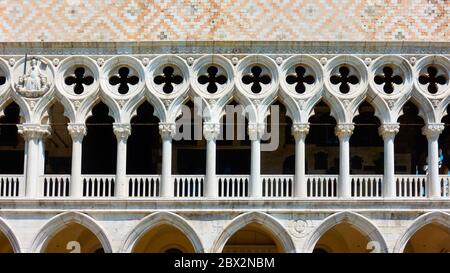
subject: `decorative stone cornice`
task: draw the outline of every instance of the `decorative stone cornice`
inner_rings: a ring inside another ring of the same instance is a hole
[[[159,132],[163,140],[164,139],[170,139],[175,135],[176,131],[176,124],[174,123],[170,123],[160,122],[159,125]]]
[[[344,138],[350,138],[353,132],[354,128],[354,124],[348,123],[350,124],[337,124],[335,128],[335,133],[336,135],[339,139]]]
[[[131,133],[131,126],[130,124],[114,123],[113,126],[114,133],[116,136],[117,140],[126,140],[129,136]]]
[[[292,126],[292,134],[296,140],[301,139],[299,138],[305,139],[308,133],[309,133],[309,129],[310,127],[308,123],[294,123]]]
[[[26,141],[36,139],[42,139],[50,135],[51,133],[51,128],[49,125],[33,124],[19,124],[17,125],[18,129],[18,133],[23,135],[23,136]]]
[[[444,124],[440,123],[434,123],[432,124],[426,124],[422,129],[422,134],[426,136],[429,139],[438,138],[440,134],[441,134],[445,127],[444,128]]]
[[[261,123],[249,123],[248,126],[248,133],[250,140],[261,140],[262,136],[264,135],[265,129],[265,124]]]
[[[219,123],[205,122],[204,121],[203,128],[203,134],[206,140],[213,140],[217,139],[217,138],[220,133],[220,125]]]
[[[73,141],[82,141],[82,140],[87,133],[87,129],[85,124],[77,124],[69,123],[67,127],[68,131],[71,136]]]
[[[391,123],[387,124],[383,124],[379,127],[378,132],[379,130],[379,135],[384,139],[394,138],[395,136],[399,131],[400,127],[398,123]]]

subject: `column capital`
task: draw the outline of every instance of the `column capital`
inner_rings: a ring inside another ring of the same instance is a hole
[[[131,125],[127,123],[114,123],[113,125],[113,129],[114,133],[116,136],[117,140],[126,140],[129,136],[131,133]]]
[[[204,122],[203,125],[203,134],[205,139],[208,140],[216,140],[218,136],[220,133],[220,125],[219,123],[209,122]]]
[[[69,123],[67,126],[68,131],[73,141],[81,141],[87,133],[87,128],[85,124],[79,124]]]
[[[248,133],[250,140],[261,140],[262,136],[264,135],[265,129],[265,124],[263,123],[249,123],[248,126]]]
[[[159,122],[159,132],[163,140],[164,139],[170,139],[175,135],[176,131],[176,124],[174,123]]]
[[[443,123],[429,123],[431,124],[426,124],[422,129],[422,134],[426,136],[429,139],[438,138],[444,129],[445,128]]]
[[[50,125],[32,124],[28,124],[24,123],[26,124],[19,124],[17,125],[18,129],[18,133],[23,135],[24,139],[27,140],[38,139],[42,139],[50,135],[51,133],[51,129]]]
[[[394,138],[397,133],[399,132],[400,126],[398,123],[387,123],[380,125],[380,126],[378,130],[380,137],[381,135],[383,139],[387,139]]]
[[[305,139],[309,131],[310,126],[309,123],[294,123],[292,126],[291,133],[297,141],[299,138]]]
[[[336,135],[339,139],[344,138],[350,138],[353,132],[354,128],[354,124],[350,123],[340,123],[342,124],[337,124],[335,128],[335,133]]]

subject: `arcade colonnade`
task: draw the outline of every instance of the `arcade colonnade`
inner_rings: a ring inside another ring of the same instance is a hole
[[[370,102],[380,123],[379,132],[384,141],[384,176],[376,182],[366,186],[367,196],[391,198],[402,196],[398,187],[399,180],[395,177],[394,139],[400,128],[398,120],[405,102],[414,101],[425,124],[422,130],[428,141],[429,166],[426,179],[412,182],[415,194],[408,190],[409,196],[447,197],[448,189],[439,175],[439,156],[438,137],[445,127],[441,120],[446,114],[450,91],[448,79],[450,63],[447,55],[350,55],[346,54],[324,55],[291,54],[287,55],[235,55],[229,54],[205,55],[161,54],[163,55],[63,56],[2,56],[0,68],[4,81],[0,88],[3,110],[12,100],[20,106],[21,122],[18,127],[25,140],[25,171],[16,196],[37,197],[42,195],[41,182],[44,172],[44,138],[50,134],[52,124],[45,123],[49,108],[57,101],[64,107],[64,112],[69,121],[67,128],[72,138],[72,165],[70,178],[63,178],[70,183],[70,193],[62,195],[77,198],[86,196],[85,181],[81,172],[83,139],[87,132],[85,122],[94,106],[101,101],[107,105],[114,120],[113,128],[117,139],[117,163],[115,176],[111,177],[107,196],[128,197],[131,180],[126,174],[127,140],[131,133],[130,121],[143,101],[149,101],[154,109],[154,115],[160,120],[159,129],[162,141],[162,167],[160,176],[156,176],[159,197],[173,197],[176,191],[171,169],[172,142],[180,109],[187,101],[199,98],[204,108],[203,133],[206,143],[206,173],[201,178],[204,189],[199,190],[207,197],[221,197],[216,169],[216,139],[220,132],[220,122],[225,106],[233,100],[246,107],[248,114],[248,135],[251,141],[251,166],[249,176],[245,178],[248,188],[246,196],[259,198],[267,195],[263,186],[261,172],[261,140],[267,126],[266,118],[270,111],[270,105],[278,99],[286,108],[286,114],[292,121],[292,134],[295,138],[295,175],[288,179],[292,190],[290,194],[276,194],[275,197],[291,196],[301,198],[313,196],[308,189],[308,178],[305,172],[305,139],[309,130],[309,117],[314,114],[314,106],[321,100],[327,103],[336,122],[335,132],[339,140],[339,177],[334,179],[338,190],[324,187],[333,196],[347,198],[356,196],[351,186],[355,179],[350,176],[350,138],[354,129],[353,119],[358,113],[359,106],[365,101]],[[35,80],[26,67],[37,68],[39,77]],[[28,90],[33,84],[41,86],[36,90]]]

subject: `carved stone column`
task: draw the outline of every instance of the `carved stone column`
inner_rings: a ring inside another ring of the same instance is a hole
[[[165,197],[174,197],[174,189],[171,177],[172,159],[172,139],[176,132],[176,123],[169,123],[159,122],[159,130],[162,140],[162,166],[161,175],[160,192],[160,196]]]
[[[307,135],[309,131],[309,124],[305,123],[294,123],[292,127],[292,134],[295,139],[295,164],[294,187],[294,197],[307,198],[307,185],[305,167],[305,140]]]
[[[340,144],[339,178],[338,185],[338,196],[344,198],[351,198],[350,171],[350,150],[349,141],[354,129],[354,124],[337,124],[335,130],[335,134],[338,136]]]
[[[87,132],[86,125],[84,124],[74,124],[68,123],[68,129],[69,133],[72,139],[72,157],[71,174],[70,191],[70,195],[75,198],[79,198],[83,197],[83,185],[81,176],[82,168],[82,143],[85,136]]]
[[[45,166],[41,161],[46,159],[43,159],[40,152],[42,148],[41,143],[46,136],[50,135],[50,126],[46,125],[34,124],[18,124],[18,133],[22,134],[26,143],[25,158],[26,162],[25,177],[26,184],[25,191],[25,195],[28,197],[37,197],[40,191],[39,182],[39,176],[45,172],[41,169]]]
[[[220,133],[220,124],[218,123],[205,122],[203,125],[203,135],[207,142],[206,147],[206,162],[205,187],[205,196],[215,198],[213,197],[218,197],[218,190],[216,176],[216,143],[217,137]]]
[[[264,135],[265,124],[249,123],[248,128],[248,134],[251,141],[251,161],[250,180],[250,184],[249,197],[262,197],[261,171],[261,143],[260,143],[263,133]]]
[[[444,129],[444,124],[438,123],[434,124],[426,124],[422,130],[422,133],[427,137],[428,143],[428,172],[427,176],[428,192],[428,196],[431,198],[437,198],[441,197],[441,191],[439,175],[439,153],[438,140],[440,135]]]
[[[128,191],[126,175],[127,161],[127,140],[131,132],[131,128],[130,124],[119,124],[115,123],[113,126],[114,133],[117,139],[117,151],[116,174],[116,181],[115,196],[123,198],[128,196]]]
[[[382,137],[384,141],[384,166],[383,189],[383,196],[386,198],[391,198],[396,197],[395,176],[395,161],[394,140],[396,135],[399,131],[399,123],[393,123],[391,124],[382,124],[379,128],[379,133]]]

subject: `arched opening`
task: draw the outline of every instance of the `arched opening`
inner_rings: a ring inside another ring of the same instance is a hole
[[[245,107],[233,100],[225,106],[225,115],[222,117],[220,126],[221,132],[216,142],[217,156],[216,155],[217,161],[216,166],[217,170],[217,174],[250,174],[251,151],[250,142],[247,131],[248,127],[248,121],[245,115]]]
[[[313,252],[316,253],[366,253],[370,251],[367,248],[369,241],[368,237],[363,234],[349,223],[339,223],[328,230],[323,234],[317,242],[314,248]]]
[[[24,174],[24,139],[19,135],[17,126],[20,122],[20,108],[15,102],[11,102],[3,111],[4,115],[0,117],[0,175],[5,174]]]
[[[439,170],[440,174],[450,174],[450,114],[448,114],[442,119],[442,124],[443,122],[445,126],[444,129],[439,138],[439,156],[440,168]],[[447,108],[447,113],[450,113],[450,106],[448,107]],[[446,186],[448,187],[448,182]]]
[[[0,253],[14,253],[14,251],[13,247],[11,243],[4,233],[0,231]]]
[[[286,109],[284,105],[277,100],[270,108],[270,115],[267,116],[266,121],[266,131],[275,139],[262,140],[261,159],[261,174],[294,174],[295,168],[295,161],[293,162],[286,161],[290,156],[294,156],[295,148],[295,142],[291,133],[292,121],[286,114]],[[272,150],[263,150],[264,146]],[[274,114],[278,115],[274,119]]]
[[[426,138],[421,131],[424,125],[423,119],[418,115],[419,111],[417,107],[409,100],[403,107],[403,115],[399,117],[398,121],[400,125],[399,133],[396,135],[394,143],[395,149],[395,172],[398,174],[425,174],[427,170],[427,142]]]
[[[42,249],[42,253],[100,253],[105,252],[100,241],[94,233],[83,225],[76,223],[69,223],[49,238],[47,240],[45,244]]]
[[[153,115],[154,109],[152,105],[146,101],[137,108],[137,115],[132,118],[130,122],[131,124],[131,134],[127,141],[127,173],[132,175],[137,174],[142,175],[157,174],[161,172],[161,157],[162,153],[161,148],[161,138],[158,131],[159,119]]]
[[[177,228],[171,225],[165,224],[161,224],[145,232],[137,242],[133,248],[132,252],[137,253],[195,253],[194,247],[187,236],[181,231]]]
[[[380,125],[380,121],[374,116],[375,110],[366,100],[359,106],[359,114],[353,119],[354,125],[354,130],[350,140],[350,170],[351,174],[383,174],[384,170],[383,159],[383,140],[378,133],[378,129]]]
[[[113,125],[114,119],[108,115],[109,111],[108,106],[101,102],[92,108],[92,116],[86,120],[87,130],[87,134],[83,140],[82,163],[82,174],[114,174],[116,170],[116,159],[117,141],[113,131]]]
[[[408,241],[404,249],[404,253],[450,253],[450,231],[448,228],[441,225],[437,223],[431,223],[422,227],[414,233],[414,234]]]
[[[330,115],[331,112],[329,107],[325,102],[321,101],[314,107],[314,115],[309,118],[310,129],[305,141],[306,143],[306,174],[339,174],[339,141],[335,133],[336,120]]]
[[[175,174],[191,175],[198,174],[205,174],[206,166],[206,143],[203,138],[202,129],[202,114],[199,110],[200,106],[196,105],[190,100],[184,105],[182,110],[183,114],[177,121],[177,131],[179,134],[174,137],[174,141],[172,143],[173,150],[172,159],[172,173]]]
[[[232,235],[228,240],[223,248],[222,252],[225,253],[281,253],[285,252],[282,245],[276,237],[266,228],[262,224],[258,223],[250,223],[239,230]]]
[[[64,107],[59,102],[55,102],[48,110],[48,117],[43,118],[49,120],[42,120],[43,124],[49,124],[51,127],[51,133],[45,140],[45,174],[71,174],[71,164],[72,140],[67,129],[67,125],[69,121],[64,115]]]

